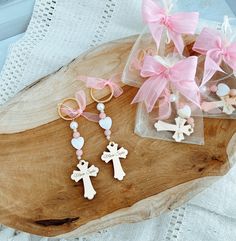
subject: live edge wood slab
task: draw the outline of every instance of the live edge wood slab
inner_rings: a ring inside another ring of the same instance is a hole
[[[70,145],[71,133],[68,123],[58,118],[56,111],[57,104],[65,97],[73,96],[76,89],[80,88],[85,89],[83,84],[75,79],[78,74],[103,77],[108,77],[112,74],[122,72],[126,60],[135,38],[131,38],[104,45],[76,59],[70,64],[25,90],[0,110],[0,164],[1,168],[0,177],[0,223],[28,232],[45,236],[58,236],[63,237],[86,234],[121,223],[134,222],[157,216],[182,204],[222,176],[235,164],[235,136],[231,138],[236,129],[236,122],[231,120],[205,119],[205,145],[201,146],[172,143],[163,141],[141,138],[133,133],[136,107],[130,103],[137,90],[128,86],[124,86],[124,94],[106,105],[106,111],[112,117],[114,122],[112,130],[114,140],[129,150],[129,156],[122,164],[127,175],[123,182],[112,179],[112,165],[108,165],[101,161],[100,157],[107,144],[102,131],[97,124],[89,122],[82,118],[78,119],[80,131],[86,141],[84,148],[84,159],[100,168],[100,174],[92,180],[97,193],[95,199],[91,201],[84,199],[82,183],[75,183],[69,178],[77,163],[74,150]],[[96,111],[96,104],[89,99],[88,111]]]

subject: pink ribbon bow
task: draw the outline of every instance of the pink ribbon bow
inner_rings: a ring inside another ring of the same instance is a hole
[[[232,43],[226,43],[222,38],[221,34],[217,31],[212,29],[206,28],[204,28],[197,39],[193,47],[193,50],[203,55],[206,55],[206,58],[204,66],[204,72],[202,81],[201,86],[203,86],[206,82],[210,80],[214,74],[218,71],[224,72],[220,67],[222,60],[234,70],[236,70],[236,42]]]
[[[111,79],[106,80],[101,78],[92,77],[82,76],[78,76],[78,79],[83,81],[85,82],[87,87],[89,88],[93,88],[99,90],[103,89],[107,86],[109,86],[113,92],[114,96],[116,97],[120,96],[123,92],[123,90],[119,85],[120,80],[119,75],[115,75],[110,78]]]
[[[158,4],[151,0],[143,0],[142,12],[145,23],[147,23],[158,48],[159,46],[164,28],[166,28],[169,34],[170,39],[173,41],[179,54],[183,54],[184,44],[181,34],[194,34],[198,23],[199,13],[197,12],[189,12],[177,13],[172,15],[168,15],[165,9],[160,7]]]
[[[154,57],[150,56],[146,56],[144,60],[143,68],[141,70],[141,76],[147,78],[140,88],[133,100],[132,103],[143,102],[145,103],[148,112],[151,112],[154,106],[158,99],[163,93],[166,88],[169,89],[169,82],[178,91],[189,100],[195,104],[200,108],[200,100],[199,89],[195,81],[195,77],[197,65],[197,57],[193,56],[186,58],[180,61],[171,67],[167,67],[156,61]]]
[[[66,115],[74,119],[80,117],[78,116],[82,116],[89,120],[94,122],[98,122],[99,120],[99,116],[96,114],[88,112],[84,112],[84,111],[86,107],[86,96],[84,92],[85,91],[79,90],[81,91],[76,92],[75,97],[77,103],[79,107],[78,109],[73,109],[73,108],[68,106],[64,104],[62,106],[61,111]]]

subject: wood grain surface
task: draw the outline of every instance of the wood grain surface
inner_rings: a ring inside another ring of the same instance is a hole
[[[1,109],[1,130],[0,139],[0,161],[1,165],[0,180],[0,223],[28,232],[45,236],[60,236],[80,235],[88,233],[120,223],[137,221],[156,216],[181,204],[216,180],[218,176],[224,175],[234,164],[235,142],[236,137],[233,137],[227,150],[228,143],[236,129],[235,121],[229,120],[205,119],[205,146],[181,144],[143,138],[134,134],[135,106],[130,103],[137,90],[131,87],[125,86],[124,93],[121,97],[114,99],[106,105],[106,112],[113,118],[112,139],[129,150],[128,159],[121,161],[127,175],[122,183],[113,179],[113,170],[111,164],[106,164],[99,159],[107,144],[102,131],[96,123],[89,122],[82,118],[78,119],[79,129],[86,142],[84,148],[84,159],[100,168],[100,172],[97,177],[92,179],[93,184],[97,192],[95,199],[91,201],[84,199],[82,183],[74,183],[70,178],[71,173],[75,169],[77,162],[74,149],[70,146],[71,134],[68,123],[56,117],[56,105],[64,97],[72,96],[77,87],[84,88],[83,84],[76,80],[77,74],[84,74],[101,77],[108,77],[113,73],[119,73],[123,67],[134,39],[129,39],[111,43],[80,57],[67,66],[21,93],[6,106]],[[96,104],[89,101],[88,111],[96,111]]]

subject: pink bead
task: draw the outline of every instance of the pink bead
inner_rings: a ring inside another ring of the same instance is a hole
[[[105,130],[105,132],[104,132],[106,136],[110,136],[111,135],[111,131],[109,130]]]
[[[190,118],[187,119],[187,123],[191,125],[192,127],[194,124],[194,119],[190,117]]]
[[[231,89],[230,92],[230,96],[234,96],[232,97],[236,96],[236,89]]]
[[[80,137],[80,133],[78,132],[74,132],[73,135],[74,138],[79,138]]]
[[[81,157],[83,155],[83,151],[81,150],[77,150],[76,153],[77,156]]]
[[[212,92],[216,92],[217,90],[217,86],[216,85],[212,85],[210,88],[211,93]]]
[[[102,119],[106,118],[106,114],[103,112],[99,114],[99,118]]]
[[[184,107],[185,105],[185,103],[181,102],[180,101],[179,106],[180,109]]]

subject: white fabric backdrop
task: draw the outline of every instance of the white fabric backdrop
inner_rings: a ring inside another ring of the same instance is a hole
[[[18,92],[38,79],[56,70],[69,62],[83,52],[102,43],[115,39],[120,38],[140,32],[142,28],[140,13],[141,0],[68,0],[37,0],[31,21],[26,33],[21,39],[11,46],[6,61],[0,74],[0,105],[2,105]],[[140,241],[207,241],[236,241],[236,207],[234,203],[236,199],[236,169],[234,168],[228,175],[182,207],[160,217],[134,224],[123,224],[85,237],[81,237],[73,240],[88,241],[115,241],[131,240]],[[201,0],[193,2],[192,0],[179,0],[181,10],[200,10],[205,18],[220,19],[223,14],[233,15],[225,1],[220,0]],[[37,241],[41,238],[3,227],[0,233],[0,240],[23,241],[33,240]],[[41,239],[45,241],[49,239]]]

